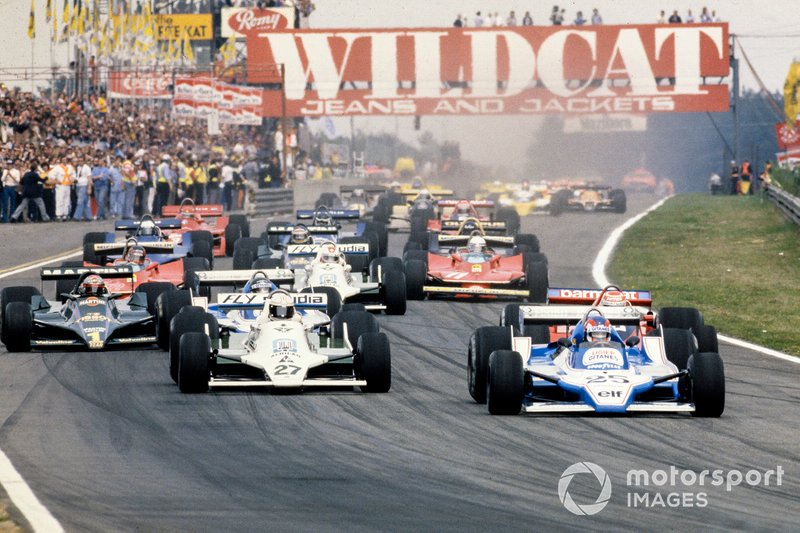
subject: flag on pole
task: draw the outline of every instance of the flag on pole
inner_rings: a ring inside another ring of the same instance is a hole
[[[182,44],[183,42],[183,54],[188,62],[195,63],[195,57],[194,55],[191,41],[187,39],[183,39]]]
[[[28,35],[30,39],[35,39],[35,9],[34,0],[31,0],[31,4],[29,20],[28,29]]]
[[[62,22],[66,25],[69,21],[69,0],[64,0],[63,8],[62,13]]]
[[[52,0],[47,0],[46,5],[46,21],[50,23],[52,16],[53,18],[53,9]]]

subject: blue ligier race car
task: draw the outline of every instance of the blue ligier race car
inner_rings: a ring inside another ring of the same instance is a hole
[[[623,292],[614,286],[600,291],[575,290],[576,293],[593,293],[598,295],[590,305],[529,305],[511,304],[504,310],[500,326],[480,327],[471,337],[468,350],[468,386],[470,394],[479,403],[487,403],[490,414],[510,415],[519,413],[558,412],[628,413],[641,412],[688,412],[696,416],[717,417],[724,411],[725,389],[724,370],[717,346],[715,329],[702,323],[702,316],[695,308],[663,308],[659,313],[639,304],[642,296],[649,301],[649,294],[638,291]],[[570,290],[550,289],[555,294]]]

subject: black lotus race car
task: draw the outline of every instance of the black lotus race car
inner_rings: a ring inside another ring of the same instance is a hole
[[[0,294],[0,307],[3,311],[0,336],[9,352],[23,352],[36,348],[77,347],[97,350],[119,345],[154,344],[162,336],[168,338],[170,321],[183,305],[191,305],[190,291],[178,291],[171,283],[155,282],[141,284],[130,297],[99,290],[89,294],[81,289],[87,279],[99,279],[102,283],[102,277],[130,277],[135,274],[130,266],[85,268],[79,267],[43,268],[41,272],[42,280],[61,279],[76,279],[77,283],[70,292],[56,296],[56,301],[47,301],[36,287],[24,286],[4,288]]]

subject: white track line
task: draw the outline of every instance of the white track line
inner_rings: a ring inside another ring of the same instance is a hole
[[[592,274],[596,284],[600,287],[604,287],[610,284],[605,272],[606,267],[613,251],[625,231],[645,216],[665,203],[671,196],[663,199],[651,206],[643,212],[628,220],[620,226],[613,230],[598,254],[593,264]],[[724,335],[719,334],[718,338],[724,342],[748,349],[783,360],[797,364],[800,364],[800,358],[758,345]]]
[[[40,502],[26,482],[15,468],[6,454],[0,449],[0,482],[13,503],[26,519],[34,531],[52,533],[63,532],[63,528],[44,505]],[[14,270],[10,270],[0,275],[0,279],[31,270],[55,262],[80,256],[82,252],[71,252],[45,259]]]
[[[54,262],[78,257],[82,255],[82,251],[77,251],[75,252],[69,252],[64,254],[43,259],[33,263],[27,264],[23,267],[11,269],[1,274],[0,275],[0,279],[8,277],[47,265]]]

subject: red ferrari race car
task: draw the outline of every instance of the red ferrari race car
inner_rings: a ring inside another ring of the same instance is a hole
[[[449,253],[444,255],[418,250],[406,251],[404,264],[407,284],[407,299],[421,300],[427,297],[443,297],[489,299],[506,298],[524,300],[531,302],[544,302],[547,296],[548,282],[548,269],[545,254],[530,251],[529,245],[515,245],[515,237],[501,236],[461,236],[437,235],[437,244],[439,248],[449,247]]]
[[[477,230],[482,234],[505,235],[514,235],[520,230],[520,218],[514,209],[506,208],[501,208],[494,212],[495,202],[486,200],[441,200],[435,203],[439,212],[438,218],[434,217],[433,210],[427,213],[415,213],[416,220],[412,217],[412,227],[408,243],[418,242],[425,250],[435,234],[460,235],[470,235]],[[420,217],[424,218],[424,230],[419,229],[423,221]]]
[[[212,205],[195,205],[191,199],[184,199],[180,205],[170,205],[162,207],[162,216],[181,219],[181,228],[174,230],[164,230],[164,234],[171,240],[175,240],[177,236],[192,231],[195,239],[200,235],[196,232],[208,232],[206,236],[212,246],[214,256],[233,256],[235,241],[242,237],[250,237],[249,223],[245,215],[223,215],[223,206],[218,204]]]
[[[108,292],[117,295],[133,294],[141,284],[152,282],[165,282],[179,288],[187,286],[198,289],[195,272],[210,270],[209,261],[203,257],[178,256],[169,260],[169,254],[175,251],[174,243],[167,241],[139,242],[133,237],[124,242],[98,243],[92,244],[94,256],[98,262],[63,263],[61,269],[52,269],[54,274],[46,279],[56,279],[56,298],[63,300],[62,295],[70,292],[75,283],[72,270],[85,271],[94,267],[130,267],[130,276],[116,277],[107,280]]]

